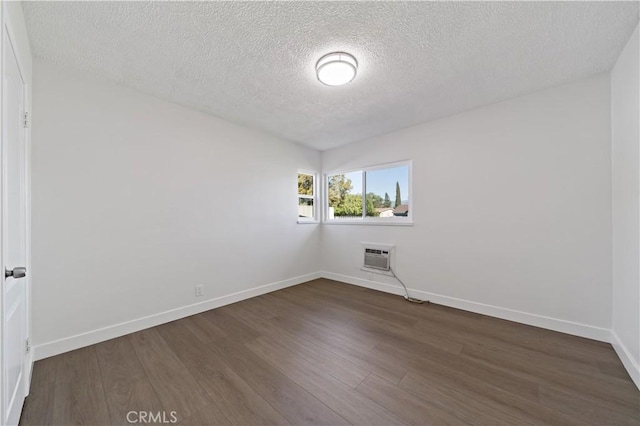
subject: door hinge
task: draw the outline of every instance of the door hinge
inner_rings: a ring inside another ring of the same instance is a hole
[[[25,352],[28,354],[30,351],[31,347],[30,343],[30,339],[28,337],[25,342]]]
[[[23,125],[24,128],[29,128],[30,124],[29,118],[29,112],[24,112],[23,121],[22,125]]]

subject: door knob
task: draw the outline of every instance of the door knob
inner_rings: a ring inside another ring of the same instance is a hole
[[[12,277],[16,279],[21,278],[26,276],[26,268],[24,267],[17,267],[12,270],[9,270],[5,268],[5,278]]]

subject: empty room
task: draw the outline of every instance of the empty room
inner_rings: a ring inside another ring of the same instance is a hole
[[[4,270],[0,294],[0,425],[406,425],[640,425],[640,1],[503,2],[499,1],[174,1],[1,1],[0,261]]]

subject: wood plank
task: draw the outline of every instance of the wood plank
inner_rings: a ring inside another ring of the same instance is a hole
[[[624,381],[628,381],[630,378],[629,374],[619,360],[615,361],[597,361],[597,365],[600,372],[607,375],[618,378]]]
[[[256,311],[243,306],[235,310],[232,314],[239,320],[246,323],[263,334],[279,344],[295,353],[301,354],[308,360],[312,361],[316,367],[323,369],[325,372],[340,380],[344,383],[354,388],[369,374],[369,371],[343,358],[315,343],[310,340],[297,338],[297,336],[283,328],[277,327],[272,323],[264,320]]]
[[[234,305],[227,306],[205,312],[201,315],[215,327],[223,331],[229,337],[226,340],[232,339],[238,343],[242,343],[250,341],[260,336],[258,332],[239,321],[230,314],[234,307]]]
[[[353,389],[329,375],[327,375],[304,357],[287,350],[265,336],[246,344],[254,352],[281,372],[321,401],[351,424],[381,425],[404,424],[399,418],[377,404],[363,396]]]
[[[398,311],[388,308],[382,308],[360,300],[361,298],[346,294],[339,294],[325,288],[309,286],[297,286],[300,292],[315,299],[321,298],[325,302],[329,302],[346,309],[347,313],[362,314],[361,316],[366,316],[383,320],[385,324],[391,324],[405,328],[409,328],[415,324],[418,320],[416,317],[402,314],[402,310]]]
[[[495,405],[485,400],[480,396],[472,395],[468,392],[461,392],[457,386],[451,386],[453,382],[443,386],[438,380],[426,380],[409,370],[398,386],[408,391],[423,400],[430,401],[459,418],[464,422],[471,424],[491,424],[496,425],[535,424],[525,420],[518,414],[499,409]]]
[[[445,337],[440,337],[436,335],[425,335],[421,333],[416,333],[413,327],[418,322],[418,318],[412,318],[399,314],[395,310],[373,307],[356,299],[333,294],[325,290],[311,289],[310,294],[314,296],[314,307],[320,299],[324,308],[331,307],[332,316],[342,322],[345,329],[353,329],[354,334],[370,336],[372,342],[379,342],[397,338],[418,341],[455,354],[459,353],[462,349],[462,344]]]
[[[431,303],[415,304],[407,302],[402,296],[395,295],[357,286],[342,283],[326,279],[322,279],[303,284],[306,286],[311,286],[315,288],[323,288],[337,294],[341,294],[345,297],[356,297],[360,300],[379,308],[392,311],[399,315],[404,315],[414,319],[431,321],[435,318],[446,318],[449,323],[456,324],[464,324],[475,323],[483,319],[483,315],[479,314],[447,307]]]
[[[210,348],[221,358],[259,394],[293,424],[334,425],[348,424],[345,420],[292,381],[245,347],[230,341]]]
[[[176,424],[183,426],[201,426],[205,425],[210,426],[230,426],[234,424],[240,424],[238,423],[231,423],[224,415],[217,405],[211,404],[206,407],[198,411],[186,419],[178,421]],[[258,422],[253,424],[259,424]]]
[[[182,319],[180,322],[197,337],[200,342],[207,344],[229,337],[226,332],[211,321],[207,320],[205,316],[201,314]]]
[[[152,328],[129,335],[130,340],[137,355],[146,372],[149,381],[155,390],[165,409],[171,411],[177,411],[179,418],[187,418],[195,412],[208,405],[210,401],[206,393],[159,334],[157,328]]]
[[[193,337],[187,327],[181,321],[166,324],[158,330],[165,340],[192,374],[197,378],[198,382],[230,421],[234,424],[290,424],[287,420],[246,383],[240,376],[206,346],[193,344]]]
[[[59,357],[51,357],[34,363],[31,383],[30,394],[26,399],[21,418],[20,424],[26,426],[48,426],[53,425],[53,412],[55,400],[55,382],[57,371],[57,364],[63,358]]]
[[[100,425],[111,424],[99,369],[99,365],[94,345],[63,354],[57,364],[55,392],[55,402],[53,412],[53,424],[60,425]]]
[[[480,419],[484,415],[493,415],[506,422],[512,424],[584,425],[584,422],[580,421],[555,410],[547,408],[539,403],[536,398],[529,398],[520,396],[491,385],[481,380],[463,375],[452,376],[449,371],[441,371],[436,368],[430,369],[410,370],[401,383],[401,387],[420,391],[425,387],[435,387],[455,397],[459,395],[464,404],[470,407],[475,403],[482,405],[474,410],[475,415]],[[488,424],[493,424],[489,420]]]
[[[537,329],[541,337],[541,344],[544,345],[546,352],[554,351],[563,355],[568,358],[585,361],[593,361],[596,363],[600,361],[617,362],[621,362],[613,349],[610,343],[593,340],[545,329]]]
[[[228,313],[237,320],[253,330],[260,336],[271,333],[277,333],[282,331],[272,324],[266,320],[274,317],[272,315],[264,316],[255,309],[254,308],[256,304],[246,304],[244,302],[233,307],[235,308]]]
[[[373,349],[374,354],[378,352],[392,356],[401,364],[418,371],[436,369],[441,372],[459,380],[463,378],[473,378],[482,381],[500,389],[531,399],[537,398],[538,392],[538,383],[491,365],[480,364],[471,359],[459,357],[450,357],[446,359],[441,357],[434,357],[407,346],[403,347],[384,343]]]
[[[250,310],[260,317],[264,319],[269,319],[278,315],[280,315],[278,311],[271,308],[268,304],[266,305],[260,301],[263,299],[260,297],[256,297],[244,301],[239,305],[242,307]]]
[[[365,330],[347,326],[351,318],[345,317],[345,313],[323,303],[319,305],[311,299],[282,291],[284,292],[273,293],[273,298],[278,299],[279,303],[285,302],[289,302],[283,310],[285,314],[278,315],[279,318],[295,318],[311,327],[319,328],[339,339],[347,341],[353,345],[359,346],[365,350],[369,350],[379,343],[380,339]]]
[[[279,318],[274,318],[269,321],[289,331],[301,339],[309,340],[313,343],[324,348],[328,351],[332,352],[348,361],[357,365],[369,372],[374,372],[380,376],[394,383],[398,383],[406,373],[407,369],[393,360],[383,354],[380,355],[341,339],[330,333],[325,332],[323,329]]]
[[[124,336],[94,345],[100,366],[101,375],[105,392],[118,391],[121,387],[123,392],[131,388],[131,384],[146,378],[146,374],[134,350],[128,337]]]
[[[454,425],[467,424],[463,420],[431,403],[425,401],[419,398],[399,387],[371,373],[358,387],[357,391],[391,411],[411,424],[416,425],[436,424],[443,425]]]
[[[540,400],[542,404],[553,409],[585,422],[600,425],[604,424],[627,425],[638,426],[640,415],[640,404],[633,410],[620,409],[619,404],[612,404],[605,401],[598,401],[569,390],[560,388],[551,384],[545,384],[540,387]]]
[[[552,383],[561,388],[569,389],[591,398],[595,401],[607,401],[632,416],[636,414],[640,401],[638,391],[634,384],[604,375],[598,378],[591,377],[583,374],[572,374],[568,372],[559,371],[534,359],[526,358],[503,349],[496,349],[491,347],[474,344],[467,344],[463,350],[462,357],[470,361],[482,364],[488,368],[499,369],[511,375],[515,375],[531,381],[535,381],[539,383]]]
[[[146,377],[136,381],[122,382],[111,391],[106,393],[106,398],[109,410],[112,425],[130,425],[134,419],[134,424],[140,420],[140,415],[142,412],[145,419],[150,412],[155,416],[161,415],[170,420],[170,409],[166,411]]]
[[[497,336],[485,330],[481,332],[476,332],[471,329],[466,330],[458,326],[452,326],[445,323],[432,322],[434,323],[419,322],[414,328],[417,332],[423,333],[427,336],[439,336],[443,339],[446,335],[450,339],[465,344],[473,343],[478,345],[500,349],[519,355],[525,358],[535,358],[539,362],[543,362],[551,368],[555,368],[559,371],[572,371],[578,374],[594,375],[598,376],[602,374],[599,367],[595,364],[589,361],[569,359],[555,351],[545,352],[545,346],[527,339],[510,339],[499,334]]]
[[[619,360],[608,344],[539,328],[487,316],[480,316],[479,322],[461,322],[453,321],[450,315],[442,315],[436,311],[444,309],[435,305],[430,305],[434,308],[425,312],[432,316],[427,319],[418,321],[414,329],[433,335],[449,334],[451,339],[462,342],[472,341],[478,343],[504,347],[512,350],[517,349],[525,349],[568,361],[575,364],[576,368],[583,368],[587,371],[598,371],[598,362],[605,360],[619,363]],[[566,343],[571,340],[571,344]]]

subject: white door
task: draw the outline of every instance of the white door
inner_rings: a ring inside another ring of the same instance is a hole
[[[2,391],[3,417],[0,424],[13,425],[18,423],[25,396],[27,317],[26,281],[25,272],[27,247],[26,236],[26,156],[25,110],[25,82],[7,28],[3,27],[2,135],[2,268],[0,281],[2,285],[2,343],[1,354],[3,387]]]

